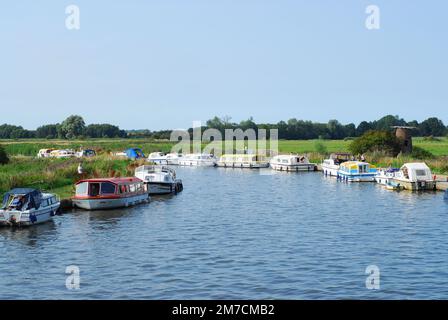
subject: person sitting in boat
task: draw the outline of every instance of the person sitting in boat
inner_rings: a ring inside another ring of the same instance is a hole
[[[364,162],[365,162],[366,159],[363,153],[361,156],[361,161]]]
[[[20,211],[21,210],[23,206],[25,201],[24,196],[20,195],[20,196],[15,197],[12,201],[10,205],[10,208],[15,209]]]

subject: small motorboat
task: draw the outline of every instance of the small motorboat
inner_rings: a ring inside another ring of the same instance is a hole
[[[3,198],[3,203],[0,209],[0,226],[28,226],[43,223],[52,219],[59,211],[60,205],[60,201],[57,195],[50,193],[44,193],[38,190],[29,188],[16,188],[6,193]]]
[[[146,185],[148,191],[150,195],[163,194],[175,194],[182,191],[183,187],[182,180],[176,178],[176,174],[175,170],[166,166],[154,165],[156,166],[148,165],[142,165],[144,166],[137,167],[135,171],[135,176],[143,181]]]
[[[392,182],[393,181],[388,181],[385,185],[386,189],[389,190],[402,190],[403,188],[400,183]]]
[[[399,169],[397,168],[391,168],[385,169],[381,168],[383,169],[378,169],[377,173],[375,177],[375,181],[379,184],[383,185],[387,185],[388,183],[392,181]]]
[[[149,201],[149,195],[143,182],[143,181],[135,177],[128,177],[124,178],[105,178],[80,180],[76,184],[76,193],[72,200],[74,206],[87,210],[108,209],[127,207],[147,202]]]

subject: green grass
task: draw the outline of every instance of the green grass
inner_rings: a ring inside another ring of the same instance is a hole
[[[176,143],[168,141],[159,141],[144,139],[100,139],[78,140],[69,141],[65,140],[24,139],[22,140],[0,140],[0,143],[9,155],[35,156],[40,149],[47,148],[68,148],[75,149],[85,148],[83,149],[91,148],[96,150],[100,153],[105,153],[122,151],[130,147],[140,147],[146,154],[156,151],[168,152]],[[278,144],[280,153],[305,153],[316,152],[317,144],[323,145],[328,152],[346,152],[351,141],[337,140],[280,140]],[[448,138],[444,137],[433,141],[428,141],[422,138],[413,138],[414,146],[418,146],[430,152],[436,156],[448,156]]]

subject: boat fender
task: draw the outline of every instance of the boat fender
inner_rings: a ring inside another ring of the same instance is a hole
[[[30,221],[33,223],[35,223],[37,220],[36,216],[34,215],[30,215]],[[52,212],[49,214],[52,215]]]

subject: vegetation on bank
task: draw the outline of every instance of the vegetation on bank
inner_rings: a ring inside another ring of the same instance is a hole
[[[0,167],[0,195],[15,187],[30,187],[57,193],[61,198],[67,198],[73,195],[74,189],[74,183],[82,178],[115,177],[130,176],[134,176],[134,169],[141,163],[123,159],[114,158],[105,156],[91,158],[82,160],[84,175],[79,175],[77,170],[80,160],[78,159],[39,159],[27,157],[13,157],[10,163]]]
[[[0,161],[2,157],[1,148],[7,152],[4,156],[9,157],[9,163],[0,166],[0,195],[13,187],[32,187],[54,192],[63,198],[67,198],[73,195],[75,182],[81,178],[77,172],[77,167],[81,159],[37,159],[36,156],[39,149],[46,148],[69,148],[74,149],[85,148],[94,148],[99,153],[97,157],[82,159],[85,174],[82,178],[132,176],[136,167],[144,161],[136,162],[125,159],[112,157],[110,153],[124,150],[129,147],[141,147],[146,154],[156,151],[169,152],[175,143],[167,141],[159,141],[144,139],[101,139],[79,140],[51,140],[25,139],[23,140],[0,140]],[[448,138],[413,138],[414,152],[411,156],[405,155],[392,156],[380,148],[364,149],[368,161],[381,167],[400,167],[404,162],[425,161],[435,174],[448,174]],[[332,152],[349,152],[354,140],[329,140],[318,139],[314,140],[278,140],[279,153],[291,153],[308,154],[311,161],[319,163]]]

